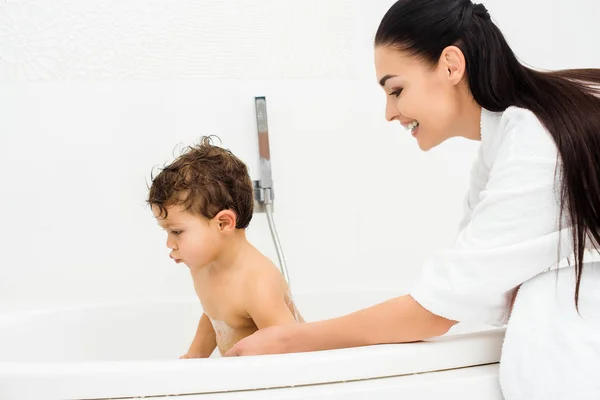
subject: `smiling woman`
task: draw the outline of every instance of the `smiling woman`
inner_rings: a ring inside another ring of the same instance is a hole
[[[416,341],[444,334],[456,321],[508,325],[501,361],[501,381],[505,399],[542,398],[592,398],[600,389],[595,373],[600,367],[600,293],[600,264],[583,264],[583,254],[587,249],[596,250],[600,241],[600,221],[596,207],[600,202],[600,69],[539,72],[520,64],[484,6],[467,0],[398,0],[381,20],[375,39],[375,67],[379,83],[386,93],[386,120],[398,121],[412,133],[422,150],[430,150],[450,138],[459,137],[481,141],[479,157],[475,163],[460,230],[453,247],[432,256],[410,293],[339,318],[294,326],[273,328],[255,334],[239,342],[228,354],[235,355],[318,350],[374,344]],[[574,253],[575,264],[557,272],[548,271]]]
[[[468,83],[464,78],[465,61],[463,53],[456,47],[449,47],[442,56],[439,63],[432,66],[422,60],[407,53],[398,52],[395,48],[388,46],[377,46],[375,50],[375,61],[377,76],[382,76],[379,83],[386,93],[386,120],[391,121],[397,120],[415,136],[421,150],[428,150],[454,136],[462,136],[476,141],[480,138],[479,126],[465,123],[466,117],[472,120],[478,118],[481,109],[470,94]]]

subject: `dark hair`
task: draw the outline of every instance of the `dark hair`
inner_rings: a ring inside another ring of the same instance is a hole
[[[466,62],[466,74],[471,92],[476,102],[487,110],[498,112],[513,106],[527,109],[534,113],[549,132],[556,144],[561,167],[560,208],[559,230],[566,213],[571,228],[575,257],[576,281],[575,302],[578,307],[579,290],[586,244],[591,244],[597,251],[600,235],[600,69],[577,69],[545,72],[533,70],[520,63],[497,26],[492,22],[485,6],[481,4],[474,4],[469,0],[399,0],[391,7],[382,20],[375,36],[375,45],[392,47],[420,58],[434,67],[447,46],[455,45],[463,52]]]
[[[202,137],[199,145],[186,147],[178,158],[169,165],[163,168],[156,177],[151,176],[151,184],[147,201],[149,205],[158,207],[160,217],[165,219],[168,215],[167,207],[175,205],[183,205],[185,209],[210,219],[226,208],[233,211],[237,214],[236,229],[246,229],[252,219],[254,203],[253,186],[246,165],[228,150],[211,144],[211,137]]]

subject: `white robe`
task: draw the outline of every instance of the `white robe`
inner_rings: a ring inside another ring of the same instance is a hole
[[[600,264],[585,264],[580,292],[580,317],[574,306],[574,267],[557,268],[558,261],[572,255],[572,244],[567,224],[559,231],[559,195],[560,167],[556,176],[557,149],[553,139],[534,114],[527,110],[511,107],[503,112],[493,112],[483,109],[481,117],[481,144],[478,158],[472,169],[471,183],[466,199],[465,214],[454,246],[437,254],[429,260],[410,294],[421,305],[432,312],[452,320],[508,326],[501,359],[500,380],[503,393],[507,400],[520,399],[600,399]],[[522,284],[511,313],[510,305],[514,290]]]

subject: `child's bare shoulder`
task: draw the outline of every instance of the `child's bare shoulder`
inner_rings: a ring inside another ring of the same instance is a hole
[[[282,290],[286,290],[287,285],[283,276],[277,266],[268,258],[265,255],[256,259],[255,261],[248,269],[246,277],[246,286],[251,290],[261,289]]]
[[[244,305],[245,311],[254,322],[258,329],[262,329],[270,326],[282,325],[297,322],[296,311],[291,301],[291,296],[288,285],[280,271],[274,263],[267,259],[252,265],[244,284]]]

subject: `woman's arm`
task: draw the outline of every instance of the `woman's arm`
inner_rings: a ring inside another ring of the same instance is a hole
[[[230,356],[303,352],[353,347],[387,343],[393,343],[412,342],[442,335],[448,331],[456,322],[444,318],[431,313],[421,306],[408,294],[341,317],[316,322],[275,327],[261,330],[237,343],[226,355]]]

